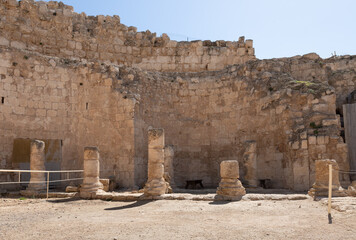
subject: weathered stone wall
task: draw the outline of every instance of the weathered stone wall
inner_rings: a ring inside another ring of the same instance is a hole
[[[120,17],[98,16],[94,17],[73,12],[73,8],[57,2],[35,2],[31,0],[25,0],[18,2],[14,0],[0,0],[0,45],[33,51],[48,55],[66,58],[75,58],[106,61],[118,64],[123,64],[149,70],[162,71],[181,71],[179,72],[214,70],[221,69],[227,65],[241,63],[255,58],[252,40],[245,40],[241,37],[238,42],[230,42],[220,41],[212,42],[208,41],[182,42],[171,41],[165,33],[160,37],[156,37],[156,33],[147,32],[137,32],[135,27],[128,27],[120,23]]]
[[[338,114],[342,114],[341,107],[348,95],[355,90],[356,78],[356,59],[352,56],[337,57],[323,60],[315,54],[270,60],[254,60],[252,41],[241,38],[238,42],[217,41],[177,42],[169,40],[168,36],[157,37],[148,31],[138,33],[134,27],[127,27],[121,24],[119,17],[88,17],[84,14],[73,13],[72,8],[61,3],[6,0],[0,0],[0,134],[0,168],[18,167],[12,160],[12,147],[14,138],[51,139],[61,139],[63,143],[62,169],[83,168],[83,146],[97,146],[100,150],[101,177],[115,176],[121,187],[142,187],[147,179],[147,130],[149,126],[164,129],[167,145],[175,145],[174,168],[175,183],[179,186],[184,186],[186,180],[203,179],[204,185],[217,187],[219,180],[219,165],[222,160],[237,159],[242,166],[247,141],[256,141],[257,179],[270,179],[273,187],[291,188],[297,190],[308,190],[315,180],[315,159],[335,159],[342,170],[348,170],[347,147],[340,135],[341,126]],[[340,177],[341,184],[346,184],[349,180],[347,175]]]
[[[346,145],[340,137],[340,124],[336,112],[336,95],[333,88],[324,80],[315,79],[308,81],[295,78],[289,71],[288,60],[282,59],[255,61],[240,65],[228,67],[221,71],[194,73],[152,73],[122,66],[73,61],[44,56],[11,48],[2,48],[0,58],[1,84],[0,93],[4,100],[1,109],[2,129],[5,133],[2,137],[2,166],[11,168],[11,151],[14,138],[63,139],[63,154],[62,169],[71,168],[81,168],[83,146],[94,145],[99,147],[102,159],[101,166],[103,177],[115,176],[121,186],[142,186],[147,177],[147,130],[148,126],[164,128],[166,133],[166,143],[176,146],[174,163],[175,171],[175,181],[179,187],[185,184],[185,180],[202,179],[206,186],[217,186],[219,180],[218,171],[220,162],[227,159],[238,159],[242,165],[246,141],[256,141],[257,149],[257,179],[270,179],[273,187],[292,188],[298,190],[307,190],[314,181],[314,161],[321,158],[335,158],[342,169],[348,169]]]
[[[283,187],[307,190],[314,181],[314,161],[322,157],[332,157],[347,168],[346,152],[345,145],[340,137],[340,126],[336,113],[335,101],[336,96],[331,86],[315,79],[311,82],[297,79],[281,66],[287,65],[283,59],[250,62],[243,65],[229,67],[222,71],[184,74],[167,74],[138,72],[137,76],[132,72],[120,71],[121,87],[140,96],[139,107],[135,121],[139,121],[142,129],[152,126],[164,128],[166,133],[166,143],[176,145],[175,162],[175,180],[178,186],[184,186],[185,180],[200,179],[208,186],[216,186],[218,182],[218,166],[222,160],[234,158],[242,161],[246,141],[254,139],[257,143],[257,179],[271,179],[273,187]],[[144,164],[136,170],[143,172],[147,169]],[[141,136],[140,141],[147,145],[145,137]]]
[[[109,67],[96,64],[88,64],[80,62],[75,62],[32,54],[27,52],[0,48],[0,97],[4,100],[0,105],[0,168],[18,167],[15,162],[12,166],[12,153],[14,138],[51,139],[61,139],[63,143],[63,152],[62,169],[83,169],[83,146],[98,146],[101,152],[102,176],[106,177],[116,175],[121,186],[132,186],[134,182],[134,122],[133,117],[135,100],[126,97],[118,91],[114,90],[112,85],[116,72],[111,75]]]
[[[346,102],[346,98],[350,93],[356,89],[356,56],[340,56],[327,59],[322,59],[317,55],[312,53],[306,55],[283,59],[286,65],[281,68],[287,68],[290,73],[296,78],[305,81],[311,81],[318,80],[327,83],[335,88],[336,96],[336,105],[338,112],[342,113],[342,105]]]

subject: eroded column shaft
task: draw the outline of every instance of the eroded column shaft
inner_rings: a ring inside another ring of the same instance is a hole
[[[245,180],[249,187],[256,187],[258,186],[257,173],[257,149],[256,142],[254,141],[248,141],[246,142],[245,143],[246,149],[243,156],[243,160],[245,172],[244,180]]]
[[[41,171],[45,171],[45,144],[43,141],[37,140],[32,140],[30,144],[30,169],[33,170]],[[36,192],[41,191],[46,189],[46,177],[45,173],[31,172],[30,182],[27,188],[28,191],[32,191]]]
[[[100,157],[99,152],[97,147],[85,147],[84,150],[84,179],[80,189],[80,196],[84,198],[91,198],[95,197],[95,195],[99,190],[103,189],[103,185],[100,181],[99,175],[100,173],[100,163],[99,161]]]
[[[169,184],[171,188],[175,188],[174,173],[173,158],[174,160],[174,150],[173,146],[165,146],[164,153],[164,177],[165,179]]]
[[[164,129],[150,129],[148,132],[148,180],[145,186],[144,191],[145,196],[158,196],[164,194],[166,191],[166,183],[163,176],[164,176]]]

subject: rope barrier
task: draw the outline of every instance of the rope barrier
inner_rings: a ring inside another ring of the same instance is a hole
[[[74,178],[70,179],[69,176],[70,173],[81,173],[85,171],[83,170],[63,170],[55,171],[35,170],[14,170],[0,169],[0,173],[3,172],[18,173],[18,181],[16,182],[0,182],[0,185],[13,184],[19,184],[23,183],[27,184],[32,183],[46,183],[47,197],[48,200],[49,190],[49,183],[63,182],[68,181],[72,181],[83,180],[83,178]],[[48,176],[46,181],[21,181],[21,173],[44,173]],[[50,180],[50,173],[67,173],[67,178],[62,180]]]
[[[0,182],[0,185],[13,184],[18,184],[25,183],[23,184],[36,183],[47,183],[47,181],[21,181],[22,182]],[[85,178],[72,178],[72,179],[56,180],[54,180],[48,181],[49,183],[62,182],[69,181],[82,180]]]
[[[12,170],[0,169],[0,172],[28,172],[45,173],[49,173],[47,172],[54,173],[66,173],[75,172],[79,173],[80,172],[84,172],[84,170],[65,170],[53,171],[37,170]]]
[[[351,174],[356,174],[356,171],[351,170],[353,171],[338,170],[332,169],[332,171],[337,172]]]

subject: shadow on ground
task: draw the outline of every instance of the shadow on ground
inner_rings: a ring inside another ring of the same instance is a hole
[[[103,209],[109,211],[116,210],[121,210],[133,208],[142,206],[147,204],[153,201],[145,200],[139,200],[141,201],[137,201],[133,203],[123,206],[117,207],[107,208]]]
[[[54,203],[61,203],[72,202],[82,200],[80,197],[74,197],[70,198],[66,198],[53,200],[47,200],[47,202]]]
[[[231,201],[213,201],[208,203],[211,205],[225,205],[229,203],[231,203]]]

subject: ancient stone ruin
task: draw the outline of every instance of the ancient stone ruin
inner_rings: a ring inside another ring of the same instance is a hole
[[[45,153],[44,155],[45,143],[42,141],[36,140],[32,140],[34,141],[31,141],[30,149],[31,153],[30,154],[30,168],[31,170],[40,171],[45,171]],[[46,176],[44,172],[31,172],[30,182],[26,190],[21,192],[24,195],[32,196],[31,195],[47,190],[46,189]]]
[[[84,152],[84,178],[83,183],[80,188],[80,196],[83,198],[94,198],[97,192],[103,189],[103,185],[100,181],[99,175],[100,171],[100,167],[99,162],[100,156],[97,147],[85,147]]]
[[[216,199],[221,200],[239,200],[243,197],[242,196],[246,194],[245,188],[242,185],[239,179],[239,166],[238,161],[234,160],[226,160],[221,162],[220,167],[220,172],[221,180],[218,188],[217,189],[217,194]]]
[[[164,143],[165,145],[164,136],[164,129],[150,129],[148,133],[148,179],[146,184],[144,190],[145,195],[150,196],[157,196],[162,195],[166,192],[167,184],[164,178]]]
[[[224,160],[236,159],[240,166],[240,180],[247,186],[291,189],[298,191],[308,191],[316,180],[316,160],[334,159],[342,171],[356,171],[355,138],[355,103],[352,93],[355,89],[356,79],[356,56],[339,56],[323,59],[314,53],[287,58],[260,60],[254,56],[253,41],[240,37],[237,42],[225,41],[207,41],[179,42],[171,40],[166,34],[159,36],[149,31],[137,32],[136,28],[122,25],[118,16],[90,16],[73,12],[73,8],[58,2],[36,2],[32,0],[0,0],[0,169],[23,169],[29,167],[28,139],[40,139],[46,142],[45,157],[46,169],[82,169],[88,167],[87,161],[97,161],[82,151],[85,146],[97,146],[100,150],[100,178],[113,179],[121,188],[140,189],[145,188],[145,193],[150,195],[166,191],[166,181],[172,186],[184,187],[188,180],[201,180],[205,187],[217,188],[220,182],[220,165]],[[85,182],[81,194],[85,194],[86,189],[96,190],[102,188],[97,175],[90,175],[91,181]],[[147,129],[164,129],[165,145],[152,145],[153,132]],[[168,167],[164,170],[166,146],[174,146],[174,153]],[[350,182],[350,174],[340,174],[340,185],[346,189]],[[0,180],[4,180],[15,177],[1,175]],[[97,174],[98,165],[94,166],[93,173]]]
[[[309,195],[314,196],[326,196],[328,195],[329,175],[329,165],[333,166],[332,167],[332,195],[335,196],[346,196],[346,192],[345,191],[340,185],[339,176],[339,171],[338,173],[339,168],[337,162],[334,160],[327,159],[325,160],[316,160],[315,164],[316,166],[316,173],[315,182],[309,192]]]

